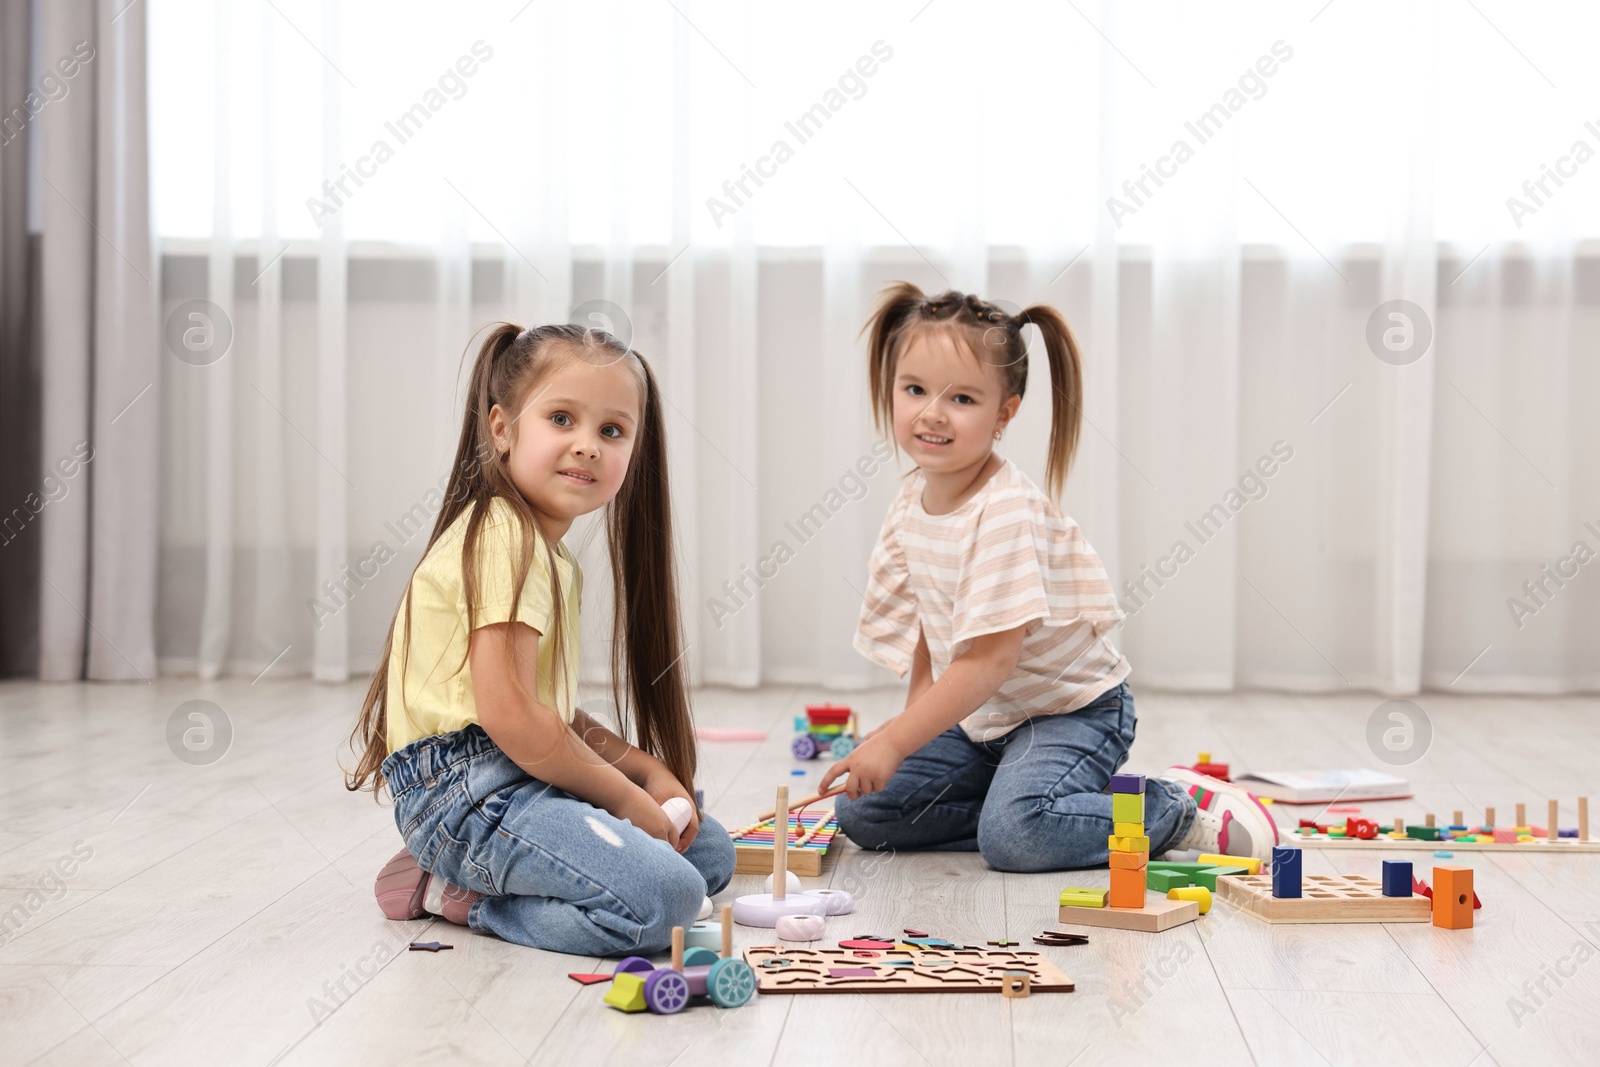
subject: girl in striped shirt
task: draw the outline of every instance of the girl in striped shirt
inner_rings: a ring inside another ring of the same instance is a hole
[[[887,289],[869,322],[871,396],[875,420],[916,463],[889,511],[872,555],[855,645],[862,654],[911,680],[904,708],[825,774],[821,788],[848,774],[837,808],[841,828],[862,848],[977,850],[997,870],[1036,871],[1104,865],[1113,828],[1110,776],[1127,760],[1136,724],[1128,661],[1109,639],[1122,617],[1102,563],[1075,523],[1056,506],[1076,446],[1081,416],[1080,356],[1068,325],[1056,310],[1039,304],[1013,316],[974,295],[950,292],[930,297],[904,281]],[[1268,859],[1278,833],[1270,814],[1253,796],[1236,786],[1177,767],[1147,781],[1145,828],[1152,854],[1178,848]],[[1012,462],[993,451],[1021,402],[1028,381],[1028,355],[1021,329],[1031,323],[1041,331],[1053,387],[1046,495]]]

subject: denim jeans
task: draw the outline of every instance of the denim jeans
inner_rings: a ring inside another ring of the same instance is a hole
[[[423,738],[388,756],[382,768],[393,797],[396,823],[408,849],[422,868],[454,885],[485,894],[470,907],[469,926],[519,944],[582,956],[617,956],[669,948],[672,927],[692,924],[705,897],[726,888],[734,872],[736,853],[725,828],[702,813],[699,834],[683,855],[626,821],[532,777],[506,756],[476,724],[455,732]]]
[[[1105,865],[1108,861],[1107,838],[1113,831],[1109,778],[1126,760],[1135,732],[1134,701],[1125,682],[1076,712],[1032,718],[1002,737],[986,742],[972,742],[957,725],[907,758],[882,791],[852,801],[841,795],[835,803],[841,830],[863,849],[978,850],[992,867],[1004,871],[1030,872]],[[1153,855],[1174,847],[1192,823],[1196,805],[1182,786],[1154,778],[1147,780],[1144,823]]]

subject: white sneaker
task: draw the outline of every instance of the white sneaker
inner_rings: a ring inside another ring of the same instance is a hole
[[[1237,785],[1198,773],[1187,767],[1175,766],[1157,777],[1181,785],[1195,801],[1197,810],[1188,831],[1174,849],[1243,857],[1254,857],[1270,863],[1273,847],[1279,843],[1279,833],[1272,815],[1256,797]]]

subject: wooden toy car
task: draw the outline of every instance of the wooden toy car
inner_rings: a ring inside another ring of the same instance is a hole
[[[819,752],[826,751],[835,759],[842,759],[850,755],[859,741],[858,721],[849,706],[822,704],[806,706],[806,716],[795,718],[796,735],[791,744],[791,751],[797,759],[808,760],[814,758]]]
[[[657,1014],[673,1014],[684,1009],[692,996],[706,996],[719,1007],[734,1008],[746,1004],[755,992],[757,982],[753,970],[743,959],[732,955],[731,940],[731,906],[725,906],[722,914],[724,955],[700,945],[684,949],[684,929],[676,926],[673,931],[672,961],[669,966],[658,968],[648,960],[637,956],[626,957],[617,964],[606,1003],[630,1013],[648,1010]]]

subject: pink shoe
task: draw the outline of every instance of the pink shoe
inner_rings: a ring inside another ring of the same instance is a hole
[[[401,850],[380,871],[375,883],[375,896],[383,913],[391,920],[412,920],[432,913],[456,924],[466,926],[471,905],[485,894],[456,887],[423,871],[408,850]]]
[[[1197,810],[1184,839],[1172,847],[1177,849],[1255,858],[1270,862],[1273,847],[1279,842],[1279,831],[1271,814],[1255,796],[1240,786],[1201,774],[1188,767],[1173,766],[1158,777],[1183,786],[1195,801]]]
[[[375,896],[382,912],[391,920],[408,920],[422,917],[427,913],[424,905],[424,895],[431,877],[423,871],[408,850],[402,849],[381,870],[375,882]]]

